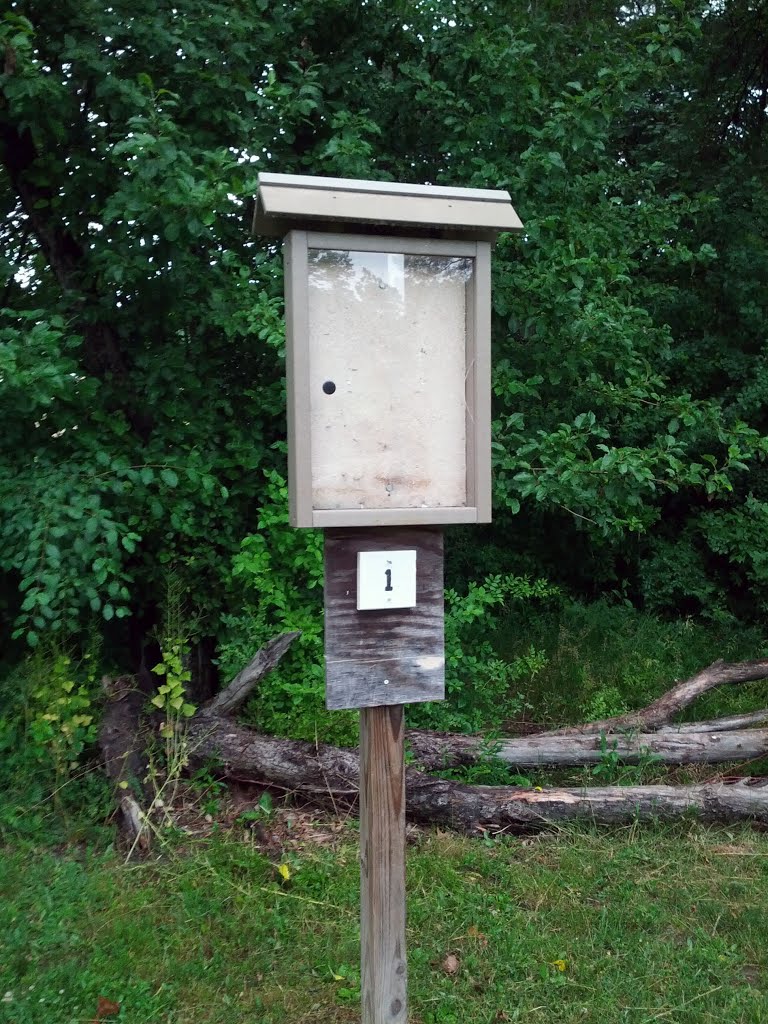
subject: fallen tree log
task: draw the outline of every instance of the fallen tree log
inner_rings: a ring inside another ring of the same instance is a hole
[[[465,830],[482,829],[533,831],[553,823],[585,819],[604,824],[638,820],[672,819],[693,813],[708,821],[735,821],[749,819],[768,821],[768,780],[736,780],[693,786],[598,787],[541,789],[532,787],[499,787],[473,786],[432,777],[411,767],[406,772],[406,810],[411,819],[440,823]],[[191,767],[217,761],[226,777],[268,785],[336,808],[357,805],[359,762],[357,752],[319,743],[315,744],[260,735],[233,721],[231,717],[257,680],[244,683],[240,675],[224,692],[203,708],[187,726],[188,755]],[[472,738],[452,737],[461,741],[464,749],[471,748]],[[701,742],[701,737],[685,736],[677,742]],[[597,740],[582,736],[594,753]],[[730,738],[728,731],[718,734],[720,743]],[[573,738],[559,737],[561,744],[573,743]],[[554,736],[539,736],[543,742]]]
[[[768,708],[764,708],[757,711],[708,720],[661,725],[655,734],[672,733],[719,732],[730,731],[747,728],[751,726],[768,725]]]
[[[731,780],[696,786],[672,786],[552,788],[473,786],[432,777],[411,766],[406,772],[407,812],[412,819],[442,823],[455,828],[531,831],[551,823],[582,819],[603,823],[672,818],[693,813],[708,821],[768,820],[768,780]],[[706,733],[689,726],[670,726],[667,718],[709,688],[722,683],[764,678],[768,673],[768,660],[731,665],[716,663],[639,712],[570,729],[499,741],[497,756],[519,766],[596,763],[609,749],[630,762],[652,753],[669,762],[751,759],[768,753],[768,730],[742,727],[765,719],[765,711],[714,721]],[[276,636],[230,684],[200,709],[185,727],[189,767],[218,763],[225,777],[267,785],[333,807],[357,805],[359,758],[355,751],[259,735],[232,718],[263,675],[273,667],[298,634]],[[143,756],[134,748],[138,730],[124,719],[139,715],[134,699],[121,705],[126,693],[108,703],[101,735],[108,771],[114,782],[125,779],[128,759]],[[429,769],[472,762],[489,749],[483,738],[416,732],[409,733],[409,745],[421,764]],[[652,731],[610,733],[610,729],[630,730],[639,721],[651,724]],[[131,807],[122,809],[132,829],[141,828],[141,816],[131,821]]]
[[[430,771],[471,764],[491,753],[493,757],[507,764],[522,767],[594,765],[604,759],[607,752],[617,754],[626,764],[636,764],[651,757],[664,764],[717,763],[732,761],[746,761],[768,755],[768,729],[705,731],[666,731],[662,733],[612,734],[600,736],[582,735],[538,734],[524,737],[502,738],[491,744],[479,737],[411,731],[405,734],[409,748],[420,765]]]
[[[592,787],[536,790],[505,787],[468,786],[424,777],[416,781],[408,775],[406,781],[406,804],[408,816],[418,820],[444,824],[454,829],[526,832],[542,830],[552,824],[584,820],[600,824],[618,824],[635,821],[646,822],[662,820],[668,821],[690,816],[709,822],[733,823],[748,820],[768,822],[768,779],[741,779],[721,783],[686,786]]]
[[[749,729],[752,725],[768,724],[768,709],[706,721],[674,724],[668,721],[704,693],[719,685],[757,681],[768,677],[768,659],[730,664],[719,661],[675,686],[646,707],[620,716],[520,737],[502,737],[490,744],[481,737],[410,730],[406,735],[409,746],[419,762],[428,770],[472,764],[490,751],[501,761],[522,767],[549,765],[585,765],[598,763],[607,751],[614,751],[627,763],[636,763],[651,755],[666,764],[707,763],[751,760],[768,754],[768,729]]]
[[[631,821],[669,820],[693,814],[706,821],[733,822],[750,819],[768,823],[768,779],[743,779],[691,786],[573,787],[541,790],[531,787],[493,787],[468,785],[431,777],[410,767],[406,773],[406,813],[413,820],[443,824],[461,830],[491,829],[524,832],[540,830],[553,823],[580,820],[609,824]],[[335,810],[353,807],[357,804],[359,763],[357,752],[326,745],[266,737],[217,716],[201,716],[189,724],[189,756],[191,766],[207,764],[215,757],[227,777],[269,786],[304,796]]]

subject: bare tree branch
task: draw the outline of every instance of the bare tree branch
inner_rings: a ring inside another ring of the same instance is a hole
[[[768,678],[768,658],[727,664],[720,659],[687,680],[680,682],[656,700],[642,709],[594,722],[554,730],[550,735],[591,735],[629,730],[654,731],[669,723],[673,716],[688,706],[699,696],[720,685],[752,682]]]
[[[248,665],[235,678],[229,685],[204,706],[201,712],[201,717],[220,716],[230,716],[241,706],[257,683],[270,671],[275,667],[297,637],[301,635],[299,631],[279,635],[262,648]]]

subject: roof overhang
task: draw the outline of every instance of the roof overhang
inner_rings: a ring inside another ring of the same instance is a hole
[[[437,233],[445,237],[467,237],[494,241],[498,232],[521,230],[523,225],[513,207],[509,193],[502,190],[476,189],[297,175],[262,173],[259,177],[259,187],[253,224],[254,234],[269,236],[282,236],[292,229],[311,229],[347,231],[374,230],[383,226],[395,227],[405,233]]]

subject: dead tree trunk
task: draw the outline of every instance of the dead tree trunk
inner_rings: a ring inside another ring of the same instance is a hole
[[[538,830],[550,823],[584,819],[606,824],[637,820],[672,819],[693,813],[708,821],[768,820],[768,780],[742,780],[693,786],[666,786],[561,788],[540,790],[530,787],[493,787],[468,785],[434,778],[412,768],[406,772],[406,810],[411,819],[445,824],[458,829]],[[261,736],[244,727],[217,717],[202,716],[195,720],[190,731],[190,764],[200,764],[216,757],[227,777],[262,784],[310,797],[314,801],[333,808],[355,806],[358,797],[358,753],[330,746]]]
[[[147,762],[141,730],[141,713],[148,696],[136,684],[134,677],[125,675],[114,679],[104,676],[102,683],[107,701],[98,736],[106,773],[113,785],[121,819],[121,830],[131,844],[135,844],[142,850],[146,848],[148,837],[143,827],[143,808],[145,801],[145,779],[147,772]]]
[[[406,772],[407,812],[412,819],[442,823],[456,828],[531,831],[555,822],[584,819],[602,823],[673,818],[693,813],[708,821],[768,820],[768,780],[748,779],[693,786],[553,788],[471,786],[430,776],[412,767]],[[768,753],[768,729],[744,728],[766,720],[766,711],[690,726],[669,726],[672,715],[712,686],[767,677],[768,660],[729,666],[719,662],[676,687],[647,708],[631,714],[580,727],[501,741],[497,756],[516,765],[595,763],[604,755],[604,744],[629,762],[652,752],[667,762],[749,759]],[[278,636],[224,690],[206,704],[187,725],[189,767],[218,762],[225,777],[264,784],[333,807],[351,807],[357,803],[359,762],[356,751],[259,735],[234,721],[234,715],[261,678],[274,666],[298,634]],[[137,726],[131,731],[128,718],[138,722],[139,711],[121,695],[108,703],[100,736],[110,776],[117,785],[130,772],[137,774],[142,764]],[[422,765],[430,769],[476,761],[485,748],[482,738],[411,732],[408,743]],[[123,807],[123,814],[133,831],[141,824],[134,807]],[[641,723],[647,731],[632,733]],[[118,788],[120,799],[129,795]]]
[[[475,763],[490,750],[495,758],[510,765],[524,767],[593,765],[599,763],[607,751],[614,753],[626,764],[636,764],[651,756],[662,764],[719,763],[730,761],[746,761],[768,755],[768,729],[712,730],[706,732],[692,731],[629,734],[619,733],[600,736],[584,735],[539,734],[525,737],[503,738],[489,747],[481,738],[461,735],[445,735],[416,731],[407,732],[407,742],[418,763],[427,770],[436,770]]]

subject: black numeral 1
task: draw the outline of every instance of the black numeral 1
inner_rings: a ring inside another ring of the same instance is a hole
[[[385,588],[385,592],[389,592],[393,591],[393,586],[392,588],[391,581],[392,571],[389,569],[385,570],[385,574],[387,581]]]

